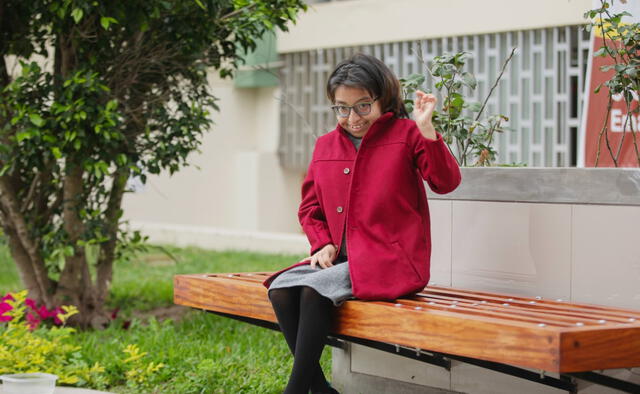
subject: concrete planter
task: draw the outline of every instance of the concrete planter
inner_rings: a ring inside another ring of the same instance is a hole
[[[463,181],[459,188],[452,193],[442,196],[431,193],[430,197],[434,199],[517,202],[625,205],[640,205],[640,169],[634,168],[613,169],[609,168],[539,168],[517,167],[468,167],[462,169]]]
[[[640,213],[640,169],[517,168],[499,167],[495,168],[462,168],[463,182],[456,191],[447,195],[438,195],[429,191],[432,233],[431,284],[589,303],[640,309],[640,262],[638,248]],[[335,385],[345,393],[444,393],[457,392],[480,394],[511,393],[559,393],[563,391],[466,364],[454,363],[450,371],[437,367],[352,344],[348,350],[333,350],[333,372]],[[638,382],[640,374],[636,371],[608,371],[620,379]],[[615,392],[599,385],[580,387],[580,394],[602,394]]]

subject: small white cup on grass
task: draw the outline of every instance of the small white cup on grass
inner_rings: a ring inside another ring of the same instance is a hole
[[[1,394],[51,394],[55,391],[55,386],[58,376],[46,373],[22,373],[18,374],[1,375],[0,380],[3,381]]]

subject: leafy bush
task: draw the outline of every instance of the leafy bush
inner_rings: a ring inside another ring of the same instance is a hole
[[[37,306],[33,300],[26,298],[27,290],[16,293],[9,293],[3,297],[0,303],[0,326],[0,374],[9,373],[21,373],[44,372],[58,375],[58,382],[62,384],[103,388],[125,381],[128,387],[138,390],[150,387],[160,369],[164,367],[163,363],[146,362],[146,353],[141,351],[137,345],[128,345],[123,348],[121,357],[116,359],[112,367],[115,371],[108,371],[99,362],[89,363],[74,337],[75,329],[64,326],[67,319],[78,312],[77,308],[69,306],[49,310],[43,306]]]
[[[496,157],[496,152],[492,145],[495,132],[503,132],[507,128],[502,124],[509,119],[503,115],[492,115],[482,118],[487,102],[498,83],[506,66],[514,54],[515,48],[504,64],[501,72],[490,91],[482,103],[478,102],[468,102],[463,93],[463,87],[474,91],[477,87],[476,78],[470,73],[463,70],[469,53],[463,52],[435,56],[429,70],[435,84],[435,88],[444,96],[440,111],[434,111],[433,118],[433,125],[442,135],[445,142],[460,165],[466,166],[471,164],[471,160],[475,159],[475,166],[490,166]],[[413,74],[400,80],[408,112],[413,110],[413,101],[411,97],[416,90],[421,88],[425,81],[425,76],[421,74]]]
[[[63,326],[66,319],[78,311],[73,307],[66,307],[54,316],[61,326],[40,326],[40,321],[27,308],[33,309],[31,302],[27,302],[26,291],[16,293],[10,293],[3,297],[0,306],[0,321],[5,321],[5,325],[0,326],[0,373],[20,373],[45,372],[58,375],[60,383],[72,384],[94,381],[93,376],[103,371],[99,364],[89,367],[78,356],[79,347],[69,340],[75,329]]]

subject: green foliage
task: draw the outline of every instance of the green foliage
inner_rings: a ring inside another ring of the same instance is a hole
[[[175,274],[201,272],[272,271],[304,256],[271,255],[246,252],[229,252],[206,251],[195,248],[180,249],[172,247],[164,247],[171,257],[154,246],[140,258],[127,263],[121,261],[117,263],[109,306],[121,309],[117,319],[103,331],[77,331],[70,337],[74,345],[79,347],[83,362],[90,366],[97,363],[104,368],[102,381],[87,387],[125,394],[154,393],[180,394],[213,393],[281,393],[286,384],[292,360],[281,333],[200,311],[190,311],[183,319],[160,321],[143,317],[138,313],[172,305],[172,279]],[[135,344],[146,354],[143,358],[145,364],[165,364],[155,375],[137,388],[124,378],[128,367],[120,361],[128,356],[121,351],[129,344]],[[330,370],[331,351],[327,347],[320,362],[326,372]],[[13,283],[0,284],[0,292],[19,285],[16,278]],[[0,245],[0,268],[7,262],[2,260],[4,246]],[[131,318],[129,329],[122,329],[122,322]]]
[[[109,364],[109,371],[98,362],[89,362],[84,355],[85,349],[78,345],[75,329],[63,326],[57,327],[40,326],[34,330],[26,320],[25,306],[26,290],[16,293],[9,293],[5,305],[9,305],[12,309],[2,315],[2,321],[11,318],[5,325],[0,324],[0,374],[43,372],[57,375],[59,383],[64,385],[87,386],[98,388],[104,388],[125,382],[126,386],[139,391],[146,390],[157,380],[158,374],[165,364],[147,361],[147,352],[142,352],[137,345],[117,346],[122,349],[122,353],[113,358]],[[57,316],[64,323],[68,318],[78,312],[75,307],[63,307],[64,311]]]
[[[32,331],[25,317],[25,302],[27,291],[9,294],[13,299],[4,301],[13,308],[4,315],[13,318],[5,324],[0,324],[0,374],[15,373],[45,372],[57,375],[61,384],[96,384],[100,381],[99,375],[103,368],[97,363],[90,367],[79,355],[80,347],[75,344],[71,338],[75,330],[68,327],[41,327]],[[63,320],[76,313],[76,309],[72,308],[59,317]]]
[[[161,322],[152,318],[147,321],[134,319],[128,330],[123,330],[114,325],[102,332],[81,332],[78,338],[79,345],[90,350],[86,357],[104,365],[110,381],[117,382],[121,373],[112,363],[120,343],[136,343],[142,348],[147,349],[147,361],[165,364],[145,389],[134,388],[120,378],[119,383],[108,387],[108,391],[131,394],[145,392],[193,394],[200,393],[281,393],[286,384],[292,363],[292,359],[281,333],[200,311],[192,311],[179,321],[165,320]],[[330,370],[330,349],[326,349],[320,362],[326,372]]]
[[[608,90],[608,102],[607,111],[610,112],[614,96],[620,96],[625,105],[627,114],[622,132],[624,138],[628,126],[630,126],[636,156],[640,166],[640,151],[637,140],[636,121],[631,117],[638,117],[640,111],[637,102],[640,92],[640,23],[623,21],[623,17],[632,15],[625,11],[617,13],[612,13],[610,8],[613,1],[600,0],[600,7],[587,11],[583,16],[593,21],[586,27],[590,30],[595,29],[597,33],[603,37],[603,45],[594,53],[594,57],[602,57],[609,58],[612,64],[601,67],[601,71],[606,72],[612,71],[611,78],[595,88],[594,93],[599,93],[603,84]],[[597,167],[601,151],[601,142],[604,138],[610,156],[617,168],[620,154],[622,150],[622,142],[618,147],[614,147],[609,143],[608,130],[608,115],[599,136],[595,163]]]
[[[50,304],[77,294],[92,294],[94,287],[76,288],[83,281],[78,274],[89,271],[76,265],[108,266],[114,259],[130,256],[130,250],[142,250],[145,239],[141,234],[129,231],[122,217],[121,203],[128,179],[136,175],[144,184],[148,175],[167,171],[171,174],[188,165],[189,154],[198,150],[203,134],[213,123],[212,112],[218,109],[207,79],[212,71],[228,78],[243,61],[241,53],[255,48],[257,40],[266,32],[287,27],[306,6],[302,0],[141,0],[119,1],[97,0],[6,0],[0,17],[0,196],[0,224],[11,229],[6,235],[23,254],[15,255],[19,266],[45,266],[51,282],[32,279],[29,288],[39,287],[37,295]],[[104,289],[111,278],[109,269],[97,270],[95,288]],[[8,58],[16,58],[18,66],[10,69]],[[68,289],[68,294],[55,294],[56,289]],[[34,275],[26,268],[22,274]],[[19,231],[29,236],[18,238]]]
[[[434,86],[442,95],[444,99],[440,110],[434,111],[432,122],[434,126],[441,134],[460,165],[467,166],[474,158],[476,166],[488,166],[494,162],[497,154],[492,145],[494,134],[507,129],[502,123],[509,120],[505,115],[491,115],[481,119],[486,103],[492,92],[488,94],[483,103],[475,102],[469,102],[465,99],[464,90],[473,91],[477,86],[476,78],[470,73],[463,70],[469,54],[462,52],[435,57],[429,71],[435,82]],[[425,83],[425,76],[421,74],[413,74],[400,80],[405,98],[405,105],[410,113],[413,109],[413,93]]]

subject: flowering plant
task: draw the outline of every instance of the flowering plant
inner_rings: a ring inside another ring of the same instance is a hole
[[[59,383],[78,386],[89,386],[101,389],[123,381],[130,387],[137,390],[143,390],[157,378],[157,374],[164,364],[146,361],[147,353],[140,350],[136,344],[123,347],[123,355],[114,362],[108,372],[101,364],[87,362],[73,336],[75,329],[65,326],[67,319],[79,311],[73,305],[50,309],[38,305],[27,297],[27,290],[16,293],[9,293],[0,299],[0,374],[13,373],[45,372],[57,375]]]
[[[71,343],[70,336],[76,330],[63,326],[67,319],[78,312],[74,306],[65,306],[51,310],[44,307],[37,307],[34,301],[26,298],[27,290],[16,293],[10,293],[1,298],[0,305],[0,321],[7,323],[0,325],[0,373],[18,373],[45,372],[58,375],[60,383],[75,384],[84,381],[91,381],[99,373],[103,372],[103,368],[97,364],[93,366],[88,366],[76,357],[79,347]],[[49,329],[41,325],[42,321],[52,320],[54,326]]]
[[[19,293],[19,298],[24,299],[24,306],[15,304],[22,304],[16,302],[16,297],[11,293],[7,293],[0,301],[0,322],[8,322],[17,317],[22,317],[23,313],[31,332],[36,329],[43,323],[48,323],[59,326],[63,325],[66,319],[78,312],[76,308],[72,306],[57,307],[49,309],[44,305],[38,306],[33,299],[24,297],[23,293]],[[29,308],[25,313],[25,306]],[[8,313],[14,309],[15,313]]]

